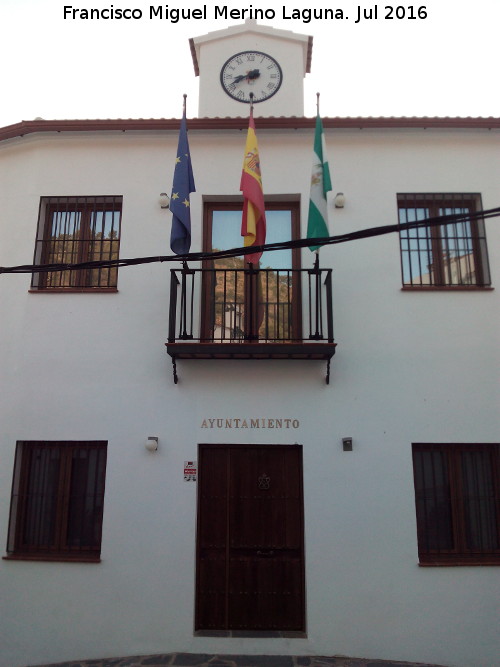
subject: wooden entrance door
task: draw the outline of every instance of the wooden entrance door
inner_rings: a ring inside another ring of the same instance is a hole
[[[196,619],[196,630],[273,630],[303,631],[305,627],[303,528],[302,449],[299,445],[282,446],[200,445],[199,456]]]

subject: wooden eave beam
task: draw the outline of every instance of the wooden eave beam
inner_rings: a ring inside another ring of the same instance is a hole
[[[36,133],[87,132],[116,132],[139,131],[143,132],[160,131],[179,131],[180,119],[107,119],[85,120],[40,120],[26,121],[0,128],[0,141]],[[485,130],[500,129],[500,117],[479,117],[475,118],[443,117],[324,117],[323,122],[324,129],[481,129]],[[248,126],[248,117],[225,118],[218,117],[214,118],[193,118],[188,120],[189,131],[220,130],[245,130]],[[257,122],[259,129],[289,130],[315,128],[315,117],[258,117]]]

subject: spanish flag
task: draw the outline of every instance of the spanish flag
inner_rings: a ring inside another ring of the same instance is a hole
[[[241,230],[241,234],[244,238],[244,247],[264,245],[266,236],[266,225],[265,210],[258,147],[252,108],[250,108],[250,115],[240,187],[244,199]],[[256,252],[245,255],[244,262],[257,265],[263,252]]]

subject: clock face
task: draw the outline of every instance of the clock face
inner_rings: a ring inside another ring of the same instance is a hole
[[[280,88],[283,78],[281,67],[275,59],[265,53],[257,51],[244,51],[230,57],[222,67],[220,77],[221,84],[225,92],[232,98],[243,103],[251,103],[250,93],[253,93],[253,102],[256,103],[265,101],[275,94]]]

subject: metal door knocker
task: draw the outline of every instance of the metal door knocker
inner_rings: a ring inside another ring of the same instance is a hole
[[[261,489],[265,490],[270,488],[270,477],[265,473],[263,473],[258,479],[258,488]]]

